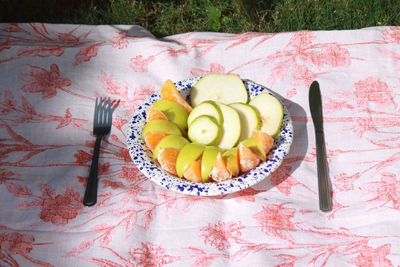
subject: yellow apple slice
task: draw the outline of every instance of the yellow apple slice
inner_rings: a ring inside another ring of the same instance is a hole
[[[167,100],[160,100],[156,102],[151,105],[156,108],[162,112],[167,116],[169,120],[173,122],[180,128],[182,132],[186,132],[187,130],[187,122],[188,114],[184,108],[175,102]]]
[[[191,102],[192,106],[196,106],[206,100],[211,100],[225,104],[229,104],[237,102],[247,103],[248,99],[248,95],[247,90],[243,82],[238,76],[230,74],[221,74],[211,73],[204,76],[196,83],[192,89],[191,94]]]
[[[218,154],[221,150],[218,147],[214,146],[206,146],[204,150],[202,155],[201,166],[201,174],[203,182],[207,182],[209,180],[209,176],[214,164],[216,158]]]
[[[252,106],[247,104],[241,103],[234,103],[229,105],[230,106],[234,108],[238,113],[240,118],[241,124],[241,133],[239,141],[246,139],[251,137],[251,135],[255,129],[260,129],[261,125],[261,120],[259,112]]]
[[[217,146],[225,150],[229,149],[235,146],[240,138],[241,130],[241,124],[239,115],[237,111],[233,108],[227,105],[217,102],[223,115],[223,120],[221,136],[220,140]]]
[[[275,97],[267,93],[262,93],[252,98],[249,104],[257,109],[260,115],[261,119],[261,131],[266,133],[273,137],[275,137],[280,131],[283,119],[284,112],[283,111],[283,107],[279,100]]]
[[[176,167],[177,175],[182,178],[183,175],[185,171],[191,162],[198,159],[202,154],[205,147],[205,146],[200,144],[194,143],[188,143],[182,147],[177,158],[176,163]]]

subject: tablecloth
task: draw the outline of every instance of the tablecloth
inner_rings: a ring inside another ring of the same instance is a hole
[[[206,32],[189,32],[158,39],[138,25],[64,25],[33,23],[9,24],[2,23],[0,30],[0,265],[7,266],[397,266],[400,262],[400,27],[376,27],[342,31],[307,31],[272,33],[249,32],[238,34]],[[213,72],[235,74],[267,87],[281,97],[293,120],[294,137],[290,152],[276,171],[257,185],[232,194],[215,197],[198,197],[171,192],[149,180],[133,164],[126,145],[127,126],[136,108],[168,79],[176,81]],[[319,211],[316,160],[315,137],[308,104],[308,89],[313,80],[318,80],[321,86],[325,125],[325,136],[333,198],[333,211],[326,213]],[[110,135],[103,140],[100,154],[98,203],[92,207],[84,207],[82,200],[91,162],[95,138],[92,133],[94,104],[96,96],[109,96],[120,101],[113,113],[113,125]]]

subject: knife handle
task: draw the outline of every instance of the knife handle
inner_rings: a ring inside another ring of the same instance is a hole
[[[317,161],[318,181],[319,199],[320,211],[328,212],[332,210],[331,191],[331,185],[330,187],[328,168],[326,154],[324,135],[323,131],[315,131],[316,139],[316,143]]]

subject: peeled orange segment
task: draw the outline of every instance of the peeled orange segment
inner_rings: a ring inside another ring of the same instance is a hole
[[[237,147],[230,149],[225,151],[222,155],[223,157],[226,161],[226,166],[228,170],[232,175],[234,177],[238,176],[240,171],[239,159],[239,155]]]
[[[176,135],[168,135],[161,140],[155,148],[153,152],[153,159],[156,160],[158,155],[158,151],[162,148],[166,148],[168,147],[172,148],[181,149],[185,144],[189,143],[189,140],[188,140],[182,136]]]
[[[199,160],[192,161],[186,169],[183,175],[184,178],[190,181],[195,182],[202,182],[201,169],[201,159],[197,159]]]
[[[184,173],[191,162],[200,158],[201,158],[203,152],[205,148],[205,146],[201,144],[195,143],[188,143],[183,146],[180,150],[180,151],[179,155],[177,159],[176,166],[178,176],[182,178]]]
[[[248,138],[242,141],[241,142],[241,143],[251,150],[254,154],[256,154],[261,161],[265,161],[267,157],[267,156],[262,146],[256,139],[252,138]]]
[[[168,120],[168,117],[161,111],[153,106],[151,106],[147,109],[146,116],[146,122],[149,122],[155,120]]]
[[[262,147],[266,154],[268,154],[273,147],[274,145],[274,138],[273,138],[268,134],[259,130],[254,130],[252,134],[252,138],[254,138]]]
[[[173,148],[161,148],[159,151],[157,159],[162,169],[173,175],[177,176],[176,167],[176,160],[177,158],[179,153],[179,149]]]
[[[192,107],[189,104],[181,95],[177,89],[175,85],[171,80],[167,80],[163,85],[160,91],[161,97],[161,99],[169,100],[177,103],[180,105],[189,113],[192,111]]]
[[[148,148],[150,148],[151,151],[155,151],[154,150],[158,144],[162,139],[170,134],[166,132],[154,131],[149,131],[145,133],[144,137],[144,141]]]
[[[210,173],[211,178],[215,181],[219,182],[231,179],[232,177],[232,175],[227,168],[226,162],[221,153],[219,152],[214,162],[214,164],[212,169]]]
[[[251,151],[252,150],[241,143],[240,143],[238,147],[239,151],[240,168],[243,173],[245,173],[257,167],[260,161],[257,155]]]

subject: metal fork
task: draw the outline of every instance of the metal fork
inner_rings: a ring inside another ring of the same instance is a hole
[[[83,204],[87,206],[91,206],[97,203],[97,199],[98,177],[98,162],[101,142],[102,138],[109,133],[111,129],[112,122],[111,101],[109,96],[107,105],[107,98],[100,98],[100,103],[98,98],[96,98],[94,115],[93,126],[93,132],[96,137],[96,139],[90,172],[83,200]]]

